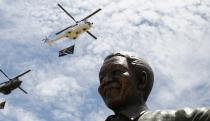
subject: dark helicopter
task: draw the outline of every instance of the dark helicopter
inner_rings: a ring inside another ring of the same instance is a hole
[[[4,109],[6,101],[2,102],[0,104],[0,109]]]
[[[0,84],[1,85],[3,86],[0,86],[0,93],[2,93],[6,95],[10,94],[14,89],[18,88],[26,94],[28,93],[23,89],[20,87],[22,82],[23,81],[19,80],[19,76],[20,77],[31,71],[32,70],[27,70],[27,71],[11,79],[0,69],[1,73],[5,75],[9,80],[1,83]]]

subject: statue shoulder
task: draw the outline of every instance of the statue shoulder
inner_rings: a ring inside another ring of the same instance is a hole
[[[210,121],[210,109],[204,108],[190,109],[192,108],[183,108],[185,109],[171,110],[163,110],[149,111],[145,112],[138,120],[139,121]]]
[[[210,121],[210,108],[206,109],[208,108],[198,108],[194,109],[188,108],[183,108],[185,109],[180,109],[176,111],[175,116],[175,121],[185,120],[194,121],[194,120],[197,121]]]
[[[174,121],[175,117],[175,111],[173,110],[157,110],[155,111],[147,111],[141,116],[140,116],[138,121]]]

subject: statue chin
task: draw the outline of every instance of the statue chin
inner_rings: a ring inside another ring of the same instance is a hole
[[[121,105],[122,104],[124,103],[122,98],[120,97],[122,96],[119,96],[117,97],[109,99],[106,99],[105,102],[106,104],[109,108],[115,110],[113,109],[118,109]]]
[[[116,108],[120,107],[120,103],[117,102],[119,101],[109,101],[111,102],[107,102],[106,105],[111,109],[118,109]]]
[[[104,101],[109,108],[113,110],[118,109],[120,108],[118,107],[121,107],[125,102],[126,104],[126,100],[127,100],[129,95],[127,94],[129,93],[125,93],[125,90],[120,90],[116,91],[117,90],[113,91],[110,92],[113,92],[109,94],[111,95],[108,95],[102,99],[104,99]]]

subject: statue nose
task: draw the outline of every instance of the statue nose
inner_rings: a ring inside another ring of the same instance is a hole
[[[105,83],[113,81],[113,79],[112,75],[106,75],[103,80]]]

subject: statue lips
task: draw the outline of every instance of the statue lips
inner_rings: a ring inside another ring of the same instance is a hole
[[[114,92],[118,92],[118,96],[120,94],[121,88],[121,84],[117,81],[113,81],[115,82],[111,82],[104,85],[104,88],[103,86],[101,90],[103,95],[105,98],[112,98],[114,93]],[[116,96],[115,94],[114,96]]]

